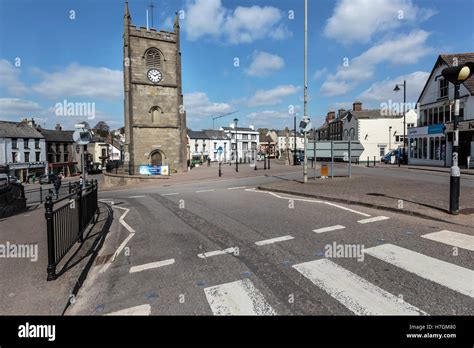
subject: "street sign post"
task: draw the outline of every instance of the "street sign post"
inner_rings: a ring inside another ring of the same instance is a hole
[[[73,134],[73,140],[76,144],[80,146],[81,150],[81,172],[83,177],[82,186],[85,187],[86,177],[84,159],[84,150],[83,146],[88,144],[90,143],[92,139],[92,135],[90,131],[88,130],[84,124],[78,124],[77,126],[76,124],[76,129]]]

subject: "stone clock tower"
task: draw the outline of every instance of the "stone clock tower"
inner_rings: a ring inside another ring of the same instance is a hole
[[[138,28],[132,25],[127,0],[125,4],[124,29],[124,60],[123,64],[124,80],[125,154],[125,170],[132,175],[139,174],[138,167],[142,165],[170,165],[170,170],[187,171],[187,153],[186,114],[183,105],[181,73],[180,33],[178,16],[175,17],[173,32],[157,31],[156,29]]]

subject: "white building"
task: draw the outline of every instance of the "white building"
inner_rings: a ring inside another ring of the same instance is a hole
[[[377,109],[362,109],[362,102],[354,102],[352,110],[339,110],[337,118],[334,112],[329,112],[324,126],[318,129],[319,136],[318,140],[358,140],[364,146],[364,150],[360,157],[360,162],[373,161],[373,160],[380,161],[390,150],[394,150],[403,147],[403,139],[404,119],[402,114],[397,114],[387,110]],[[411,110],[406,113],[406,127],[405,134],[408,135],[408,129],[416,125],[417,116],[415,110]]]
[[[48,164],[46,160],[46,146],[44,136],[33,127],[23,122],[16,122],[0,121],[0,165],[8,166],[9,170],[9,174],[17,177],[24,182],[30,174],[35,174],[38,176],[47,172]]]
[[[278,158],[282,158],[282,157],[288,148],[290,157],[292,157],[296,147],[296,152],[304,152],[304,136],[300,133],[296,131],[296,143],[295,140],[295,133],[293,130],[289,130],[287,135],[286,130],[282,130],[277,132],[277,143],[276,147]]]
[[[259,133],[252,124],[248,127],[239,127],[235,128],[234,124],[232,122],[229,127],[221,127],[221,129],[228,137],[230,134],[231,142],[231,161],[235,161],[235,151],[237,151],[238,161],[242,160],[244,162],[249,162],[254,160],[258,152]]]
[[[194,131],[188,130],[189,160],[198,160],[204,162],[209,158],[213,161],[219,161],[226,162],[230,160],[232,156],[231,151],[231,142],[229,136],[224,131],[210,130]]]
[[[461,53],[459,54],[439,55],[418,100],[419,112],[418,127],[409,130],[409,163],[419,165],[443,166],[448,167],[452,165],[452,151],[454,108],[453,104],[454,96],[454,86],[442,78],[442,70],[456,62],[459,66],[466,62],[474,62],[474,53]],[[472,76],[460,86],[459,144],[459,153],[458,160],[460,166],[466,166],[468,156],[474,156],[474,77]]]

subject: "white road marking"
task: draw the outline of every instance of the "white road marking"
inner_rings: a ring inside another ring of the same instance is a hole
[[[313,261],[307,262],[295,265],[293,267],[312,282],[357,315],[418,315],[426,313],[415,307],[405,302],[400,300],[395,296],[379,287],[371,283],[331,261],[326,259],[321,259]]]
[[[98,199],[98,201],[106,203],[111,203],[109,204],[114,205],[114,201],[113,200],[105,199]]]
[[[139,195],[135,196],[130,196],[127,198],[143,198],[147,196],[145,195]]]
[[[123,316],[130,315],[134,315],[149,316],[151,313],[151,306],[148,304],[143,304],[145,305],[141,305],[124,309],[106,314],[108,316],[120,316],[125,315]]]
[[[438,232],[430,233],[421,236],[421,237],[453,246],[469,250],[474,252],[474,236],[469,235],[455,232],[447,230],[443,230]]]
[[[295,238],[290,235],[285,235],[287,236],[278,237],[261,241],[255,242],[256,245],[261,246],[270,244],[283,241],[294,239]]]
[[[211,192],[215,190],[213,189],[205,189],[207,190],[202,190],[194,191],[197,193],[207,192]]]
[[[389,219],[389,217],[383,216],[378,216],[374,217],[360,220],[357,222],[363,224],[374,222],[385,220]]]
[[[372,216],[371,215],[349,208],[331,202],[320,200],[310,199],[306,199],[293,197],[281,196],[276,193],[269,191],[255,190],[254,188],[252,189],[246,189],[245,191],[249,192],[253,192],[264,193],[269,194],[280,199],[290,200],[294,201],[298,201],[314,203],[319,203],[328,205],[332,206],[364,216],[368,217]]]
[[[277,314],[273,308],[269,305],[262,294],[253,284],[250,279],[246,278],[245,279],[210,287],[204,289],[207,300],[214,315],[275,315]]]
[[[175,259],[169,259],[165,260],[151,263],[149,263],[137,266],[134,266],[130,268],[129,273],[134,273],[146,270],[157,268],[164,266],[173,264],[175,263]]]
[[[339,225],[333,225],[335,226],[331,226],[318,229],[313,230],[313,232],[318,233],[322,233],[336,230],[345,229],[345,226]]]
[[[114,253],[113,258],[112,256],[111,261],[103,265],[104,266],[100,269],[99,273],[104,273],[116,259],[117,257],[122,251],[130,240],[135,234],[136,233],[134,229],[130,227],[130,225],[124,221],[125,216],[127,215],[130,210],[126,208],[115,206],[115,207],[126,211],[121,215],[120,219],[119,217],[119,222],[130,232],[126,239],[123,241]]]
[[[165,194],[161,194],[161,196],[166,196],[175,195],[179,195],[179,193],[163,193]]]
[[[201,258],[205,258],[213,256],[227,254],[236,252],[237,248],[233,247],[222,250],[220,250],[208,252],[198,254],[198,257]]]
[[[381,245],[363,250],[365,253],[428,280],[442,285],[446,287],[471,297],[474,297],[474,286],[473,282],[474,276],[474,271],[440,260],[403,248],[390,244]]]
[[[227,189],[230,190],[244,189],[247,187],[245,186],[242,186],[238,187],[231,187]]]

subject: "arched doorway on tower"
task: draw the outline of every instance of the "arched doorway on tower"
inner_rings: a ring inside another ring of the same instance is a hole
[[[150,159],[152,167],[153,166],[161,166],[163,162],[163,155],[160,151],[156,150],[151,154]]]

